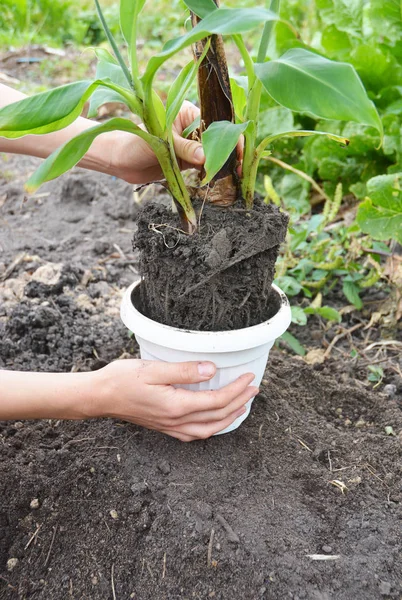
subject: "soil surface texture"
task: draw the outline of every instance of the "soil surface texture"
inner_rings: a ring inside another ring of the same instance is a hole
[[[335,352],[314,365],[273,350],[263,382],[249,417],[236,432],[189,445],[114,419],[85,422],[0,422],[0,600],[259,600],[355,600],[400,599],[402,594],[401,519],[402,431],[400,355],[393,355],[394,373],[374,389],[360,373],[357,363],[345,360]],[[136,345],[119,320],[119,306],[123,289],[137,277],[138,255],[130,249],[138,207],[130,187],[113,179],[76,170],[25,201],[22,186],[37,161],[8,156],[0,165],[0,368],[51,371],[95,370],[110,360],[136,355]],[[318,319],[312,320],[311,331],[315,346],[307,356],[319,352],[319,338],[329,335]]]
[[[259,324],[274,315],[278,309],[278,297],[271,289],[280,245],[286,236],[288,218],[273,205],[267,205],[258,201],[252,210],[246,210],[239,204],[227,210],[207,204],[199,208],[199,229],[197,234],[188,236],[178,229],[178,217],[166,207],[159,204],[148,204],[138,217],[138,230],[134,238],[134,248],[140,250],[140,269],[143,282],[141,289],[143,312],[150,318],[167,325],[195,330],[219,331],[239,329]]]

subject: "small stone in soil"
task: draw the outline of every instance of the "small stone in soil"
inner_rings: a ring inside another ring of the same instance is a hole
[[[7,570],[10,572],[18,565],[19,561],[17,558],[9,558],[7,562]]]
[[[134,495],[139,495],[144,492],[148,489],[146,483],[144,482],[137,482],[139,483],[134,483],[130,488]]]
[[[330,554],[332,551],[332,547],[328,545],[323,545],[322,547],[322,551],[325,553]]]
[[[397,390],[397,389],[396,385],[392,384],[387,384],[384,388],[384,392],[387,396],[392,397],[396,394]]]
[[[119,519],[118,518],[118,514],[116,510],[112,509],[110,512],[110,516],[115,520]]]
[[[170,473],[171,468],[169,463],[165,460],[161,460],[158,464],[158,468],[162,473],[166,475]]]
[[[36,498],[34,498],[30,503],[30,508],[34,510],[39,508],[40,504],[38,499]]]
[[[380,594],[384,596],[386,596],[390,594],[391,592],[391,584],[388,582],[381,581],[379,586]]]

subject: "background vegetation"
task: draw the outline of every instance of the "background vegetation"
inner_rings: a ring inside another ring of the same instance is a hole
[[[362,310],[366,298],[379,286],[392,295],[394,287],[402,284],[401,270],[389,270],[389,261],[402,243],[402,130],[402,7],[398,0],[282,0],[281,17],[290,21],[298,32],[281,23],[277,24],[268,54],[270,58],[277,58],[291,47],[307,47],[331,59],[352,63],[380,113],[384,129],[384,140],[374,129],[353,123],[330,122],[331,131],[350,140],[349,147],[342,147],[324,137],[281,141],[276,144],[261,170],[258,190],[266,199],[283,207],[291,216],[290,235],[278,265],[278,284],[294,299],[293,314],[295,324],[305,325],[310,314],[314,314],[325,322],[340,322],[350,306],[357,310]],[[0,52],[40,44],[66,48],[66,57],[41,60],[33,79],[38,89],[76,77],[79,72],[85,77],[91,67],[92,54],[79,52],[80,46],[101,44],[105,41],[91,0],[3,0],[0,6]],[[185,8],[180,0],[152,0],[146,3],[141,29],[144,57],[148,57],[168,39],[183,32]],[[262,136],[295,128],[320,129],[320,124],[306,115],[296,117],[290,110],[275,106],[266,94],[261,111]],[[113,33],[118,37],[118,6],[111,0],[103,0],[102,5]],[[233,77],[242,77],[242,64],[235,49],[229,48],[228,57]],[[169,63],[160,81],[161,96],[165,94],[173,73],[177,73],[178,65]],[[303,348],[294,336],[287,335],[287,341],[296,352],[303,353]],[[401,301],[397,291],[395,311],[398,319]],[[241,0],[244,6],[255,6],[255,0]],[[252,48],[254,39],[250,36],[246,43]],[[21,81],[20,88],[26,88],[26,81]],[[228,0],[226,6],[239,4]],[[183,54],[183,64],[189,57]],[[0,71],[8,71],[0,64]]]

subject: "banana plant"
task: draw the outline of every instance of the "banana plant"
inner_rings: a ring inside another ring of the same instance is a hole
[[[258,118],[263,88],[277,103],[294,111],[306,113],[321,119],[351,120],[374,127],[382,133],[381,121],[354,68],[350,64],[334,62],[303,48],[290,49],[277,60],[267,60],[267,49],[275,24],[279,19],[279,0],[272,0],[267,7],[243,8],[224,8],[218,6],[217,0],[183,0],[193,16],[193,28],[167,43],[160,52],[151,57],[145,69],[141,72],[138,58],[137,37],[145,0],[120,0],[120,27],[127,45],[127,58],[123,56],[106,22],[98,0],[94,1],[112,52],[102,48],[95,49],[98,61],[96,79],[72,83],[24,99],[0,110],[0,137],[16,138],[29,134],[45,134],[59,130],[71,124],[81,113],[85,103],[90,102],[90,116],[95,116],[99,107],[106,102],[121,102],[143,121],[143,128],[124,118],[113,118],[103,124],[97,124],[70,140],[48,157],[32,175],[26,185],[27,191],[32,192],[45,182],[55,178],[69,170],[79,162],[99,134],[115,130],[131,132],[147,142],[159,160],[169,190],[177,207],[184,228],[190,235],[197,230],[197,215],[174,153],[172,128],[174,121],[203,61],[207,60],[211,42],[216,36],[223,36],[224,41],[234,42],[244,63],[246,84],[242,87],[232,80],[229,100],[233,110],[231,119],[212,122],[201,135],[206,161],[200,188],[207,188],[236,148],[240,135],[244,134],[244,152],[242,174],[238,184],[247,209],[252,207],[258,166],[261,159],[269,153],[269,147],[280,137],[327,135],[338,143],[347,144],[349,140],[323,131],[291,131],[269,136],[258,143]],[[156,75],[166,61],[204,39],[203,51],[183,68],[171,85],[165,105],[157,93]],[[257,56],[252,57],[242,35],[258,27],[262,29]]]

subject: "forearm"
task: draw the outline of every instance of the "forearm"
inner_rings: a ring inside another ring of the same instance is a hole
[[[96,387],[93,373],[37,373],[0,370],[0,420],[43,419],[82,419],[95,416],[96,412],[94,408],[97,402]]]
[[[43,135],[28,135],[21,138],[11,140],[0,137],[0,152],[8,152],[18,154],[23,154],[33,156],[40,158],[46,158],[55,150],[69,140],[87,129],[96,125],[94,121],[80,117],[66,128],[59,131]],[[110,145],[114,139],[114,133],[110,134],[104,134],[96,138],[85,156],[78,165],[89,169],[108,173],[112,173],[110,161]],[[26,96],[20,92],[0,83],[0,109],[3,107],[23,99]]]

